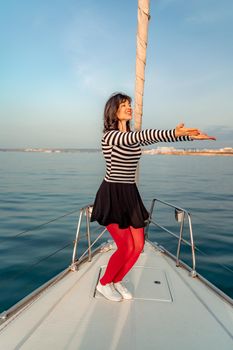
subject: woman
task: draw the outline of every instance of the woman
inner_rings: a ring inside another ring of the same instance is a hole
[[[130,132],[130,121],[132,117],[131,98],[124,94],[118,93],[111,96],[105,105],[104,116],[104,132],[102,140],[102,149],[106,162],[106,175],[96,195],[91,217],[91,221],[96,221],[101,225],[105,226],[111,235],[117,246],[117,249],[110,258],[104,274],[100,279],[96,289],[108,299],[114,301],[120,301],[123,299],[132,299],[132,295],[122,283],[124,277],[134,265],[138,258],[144,246],[144,228],[149,217],[149,213],[144,206],[135,182],[135,176],[136,168],[142,152],[140,146],[149,145],[158,142],[190,141],[194,139],[201,140],[206,140],[215,139],[195,128],[185,128],[183,124],[179,124],[174,130],[166,130],[146,129],[142,131]]]

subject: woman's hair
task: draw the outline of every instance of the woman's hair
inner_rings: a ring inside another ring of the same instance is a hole
[[[132,100],[128,95],[121,93],[113,93],[115,94],[111,95],[107,102],[106,102],[104,110],[104,127],[103,132],[105,132],[111,130],[118,130],[118,123],[117,112],[119,107],[122,102],[128,101],[130,104]],[[127,131],[130,131],[130,120],[126,122]]]

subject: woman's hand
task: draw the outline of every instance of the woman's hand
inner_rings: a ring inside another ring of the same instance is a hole
[[[189,136],[193,139],[198,140],[216,140],[216,138],[208,135],[205,133],[196,128],[186,128],[182,122],[181,124],[177,125],[175,129],[175,137],[184,136]]]
[[[216,140],[216,138],[212,136],[207,135],[206,133],[200,132],[200,134],[195,136],[191,136],[192,139],[197,140]]]

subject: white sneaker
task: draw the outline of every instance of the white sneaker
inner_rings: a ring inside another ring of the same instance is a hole
[[[114,286],[117,291],[121,294],[124,299],[128,299],[128,300],[133,298],[132,294],[130,292],[122,283],[123,282],[116,282],[118,283],[114,283]]]
[[[110,284],[102,285],[99,281],[96,287],[97,291],[103,295],[106,298],[112,301],[121,301],[122,299],[121,293],[120,295],[115,288],[114,289],[113,283],[108,283]]]

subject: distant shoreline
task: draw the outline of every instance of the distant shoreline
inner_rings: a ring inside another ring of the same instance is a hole
[[[199,156],[233,156],[233,148],[227,147],[219,149],[177,149],[173,147],[159,147],[155,149],[144,149],[141,154],[158,155],[189,155],[194,156],[192,155]],[[14,152],[37,153],[50,153],[48,154],[55,153],[57,154],[62,153],[90,153],[101,152],[101,149],[89,148],[78,148],[80,149],[72,148],[62,149],[56,148],[0,148],[0,152]]]
[[[163,147],[159,148],[150,150],[144,150],[143,153],[145,154],[156,155],[154,154],[161,155],[177,155],[206,156],[233,156],[233,148],[228,147],[219,149],[176,149],[172,147],[171,148],[167,147]]]
[[[102,151],[100,149],[88,148],[78,148],[80,149],[72,148],[49,148],[7,148],[0,148],[0,152],[22,152],[31,153],[29,152],[38,153],[70,153],[89,152],[98,152]]]

